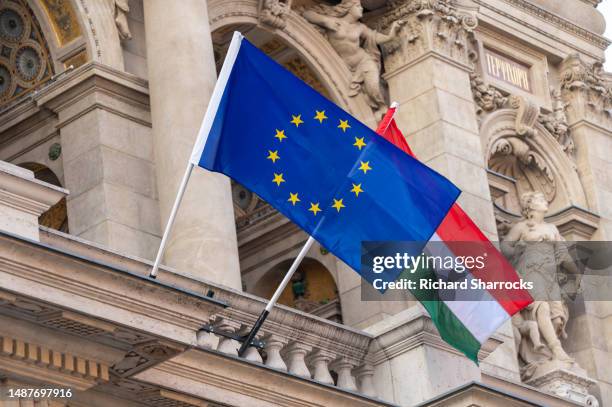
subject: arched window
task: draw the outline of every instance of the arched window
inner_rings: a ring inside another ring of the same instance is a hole
[[[306,258],[295,273],[290,284],[285,289],[279,299],[278,303],[337,322],[342,323],[340,302],[337,287],[332,276],[323,264],[313,259]],[[280,263],[265,274],[254,286],[253,293],[264,298],[270,298],[278,286],[291,264],[292,260],[288,260]]]

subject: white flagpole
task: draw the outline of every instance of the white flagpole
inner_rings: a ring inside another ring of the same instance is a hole
[[[160,246],[152,269],[149,275],[150,278],[156,278],[159,267],[164,253],[168,238],[171,232],[178,210],[186,189],[187,184],[193,169],[200,159],[220,103],[223,93],[238,53],[243,37],[239,32],[234,32],[232,40],[230,44],[220,73],[206,110],[188,165],[182,180],[164,232]]]
[[[193,169],[194,165],[190,160],[182,180],[172,209],[169,217],[153,267],[149,275],[152,278],[156,278],[158,269],[166,247],[167,241],[172,229],[178,210],[186,189],[186,187]]]

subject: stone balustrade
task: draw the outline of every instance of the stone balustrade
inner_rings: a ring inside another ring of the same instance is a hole
[[[284,306],[280,305],[273,309],[256,338],[263,346],[249,347],[241,359],[293,375],[371,397],[378,397],[374,390],[372,361],[368,355],[374,336],[366,332]],[[193,337],[193,342],[203,348],[208,348],[238,358],[239,342],[234,339],[247,334],[264,308],[267,300],[256,296],[213,283],[194,280],[173,272],[162,266],[156,281],[170,286],[179,287],[187,292],[203,293],[227,304],[227,308],[220,307],[211,312],[207,331],[201,330]],[[120,254],[46,228],[41,228],[41,239],[45,244],[100,263],[107,267],[117,267],[126,272],[147,276],[152,265],[148,262]]]
[[[263,364],[268,367],[349,391],[356,392],[372,397],[376,397],[372,378],[374,370],[367,356],[372,336],[364,332],[283,306],[278,306],[272,311],[256,338],[263,345],[249,347],[242,357],[249,361]],[[264,305],[263,300],[248,294],[222,289],[218,287],[211,287],[215,292],[215,297],[227,302],[231,306],[212,318],[209,330],[200,331],[198,338],[200,345],[237,357],[240,344],[235,338],[248,334]]]

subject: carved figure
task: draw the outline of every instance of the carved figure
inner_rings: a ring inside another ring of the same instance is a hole
[[[569,103],[563,101],[560,90],[552,90],[551,94],[553,101],[553,112],[551,113],[540,116],[539,120],[544,126],[558,141],[566,153],[572,154],[575,148],[573,140],[569,132],[568,119],[565,111]]]
[[[337,5],[333,6],[321,4],[303,12],[303,17],[311,23],[322,28],[326,34],[331,45],[347,64],[352,72],[350,96],[355,96],[361,91],[367,96],[368,102],[379,118],[385,113],[385,105],[380,77],[381,65],[381,56],[378,45],[386,43],[394,39],[403,24],[403,21],[396,21],[392,24],[388,35],[378,32],[368,27],[360,21],[363,15],[363,9],[359,0],[344,0]]]
[[[470,80],[474,98],[477,105],[477,114],[482,114],[485,112],[489,113],[502,107],[507,102],[508,98],[503,96],[500,91],[489,85],[486,85],[483,79],[477,73],[470,73]]]
[[[288,1],[276,0],[261,0],[260,13],[260,20],[264,23],[269,25],[275,28],[281,29],[285,28],[286,24],[286,15],[290,9],[290,5]]]
[[[130,40],[132,37],[128,24],[127,16],[130,10],[128,4],[128,0],[114,0],[114,16],[120,40],[125,41]]]
[[[527,380],[551,368],[570,368],[577,364],[562,348],[561,340],[567,337],[565,329],[569,316],[568,309],[562,298],[563,294],[557,277],[560,269],[578,274],[577,266],[570,257],[563,239],[556,226],[543,221],[548,209],[548,203],[543,194],[539,192],[527,192],[521,196],[522,213],[525,218],[513,226],[506,236],[502,247],[505,253],[511,257],[515,266],[521,277],[534,283],[532,294],[535,301],[512,318],[513,326],[523,380]]]

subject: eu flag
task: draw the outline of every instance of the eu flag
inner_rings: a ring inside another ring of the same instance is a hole
[[[423,242],[412,255],[418,255],[459,195],[459,190],[449,181],[374,133],[371,129],[325,98],[247,41],[241,34],[235,33],[200,132],[191,160],[194,165],[225,174],[255,193],[315,238],[322,245],[358,272],[361,270],[361,241],[394,240]],[[380,276],[364,269],[362,277],[371,282],[377,277],[393,282],[398,275]]]

